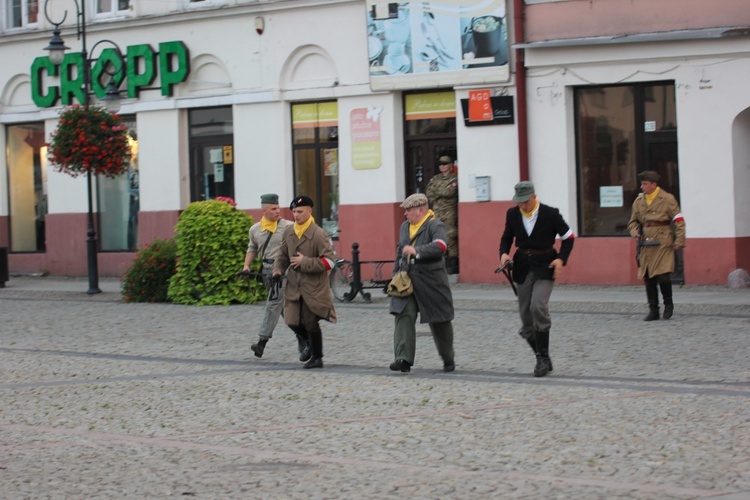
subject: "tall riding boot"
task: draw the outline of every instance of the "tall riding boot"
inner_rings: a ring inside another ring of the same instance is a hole
[[[521,328],[520,330],[519,328],[518,334],[527,341],[533,352],[536,354],[536,344],[535,339],[534,332],[528,332],[523,329],[525,328]]]
[[[649,311],[648,315],[644,317],[644,321],[651,321],[659,319],[659,308],[658,297],[657,278],[647,277],[645,282]]]
[[[549,355],[549,332],[537,332],[535,334],[535,339],[537,350],[536,356],[537,362],[534,371],[534,377],[543,377],[548,374],[548,372],[552,371],[552,364]]]
[[[659,277],[659,285],[661,292],[664,305],[663,319],[669,319],[672,317],[674,309],[673,303],[672,292],[672,286],[671,279],[668,273]]]
[[[303,367],[307,369],[312,368],[323,368],[323,363],[322,359],[323,355],[323,347],[322,332],[318,329],[317,331],[309,332],[310,346],[311,357]]]

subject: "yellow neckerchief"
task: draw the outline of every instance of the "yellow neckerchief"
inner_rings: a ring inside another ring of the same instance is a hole
[[[409,224],[409,235],[410,239],[413,239],[420,228],[424,223],[428,217],[436,215],[430,208],[426,213],[420,221],[415,224]]]
[[[260,221],[260,226],[261,232],[266,231],[271,233],[275,233],[277,229],[278,224],[278,220],[276,221],[269,221],[263,216]]]
[[[314,222],[314,218],[311,216],[308,220],[308,221],[302,224],[301,225],[295,222],[294,225],[294,231],[299,240],[302,236],[309,226]]]
[[[644,194],[644,196],[647,206],[650,206],[654,199],[658,194],[660,190],[661,189],[657,186],[654,191],[650,194]]]
[[[519,208],[524,217],[529,218],[531,218],[535,211],[538,209],[539,205],[539,200],[537,199],[534,207],[531,211],[527,212]]]

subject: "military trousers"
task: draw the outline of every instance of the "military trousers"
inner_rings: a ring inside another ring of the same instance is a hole
[[[285,280],[282,280],[279,286],[279,292],[277,297],[271,297],[271,294],[269,293],[265,306],[263,319],[259,331],[259,338],[271,339],[283,310],[284,302]],[[272,268],[269,266],[264,266],[263,271],[263,280],[267,291],[270,292],[271,285],[271,274]]]
[[[534,332],[549,332],[551,325],[551,321],[548,304],[554,285],[554,281],[547,279],[540,279],[535,276],[533,272],[529,272],[524,282],[517,285],[519,314],[522,322],[522,335],[526,338],[533,338]]]
[[[416,324],[418,312],[417,300],[412,295],[401,313],[395,316],[394,341],[394,354],[395,360],[403,360],[412,365],[414,364],[416,347]],[[454,363],[453,336],[452,321],[428,323],[438,352],[445,364]]]

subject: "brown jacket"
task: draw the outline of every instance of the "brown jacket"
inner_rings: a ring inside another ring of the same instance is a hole
[[[648,277],[652,277],[673,272],[675,267],[674,250],[674,244],[685,245],[685,223],[678,204],[674,196],[661,189],[650,205],[646,204],[645,195],[641,193],[633,203],[631,217],[627,227],[632,237],[638,236],[638,226],[642,226],[643,241],[658,241],[660,245],[642,247],[640,257],[639,279],[644,279],[648,271]],[[665,223],[669,224],[649,226],[649,223]]]
[[[301,300],[318,316],[331,322],[336,323],[336,315],[329,283],[329,269],[333,264],[334,258],[328,234],[313,222],[303,234],[301,239],[296,236],[293,223],[284,231],[279,253],[274,263],[275,271],[284,273],[289,268],[285,293],[284,317],[287,325],[296,326],[300,324],[300,306]],[[301,266],[297,269],[290,268],[290,257],[299,253],[305,257]]]

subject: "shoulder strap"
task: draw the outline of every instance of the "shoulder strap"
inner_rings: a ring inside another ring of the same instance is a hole
[[[266,249],[274,233],[269,232],[269,234],[265,242],[260,251],[260,256],[261,262],[264,258]]]

